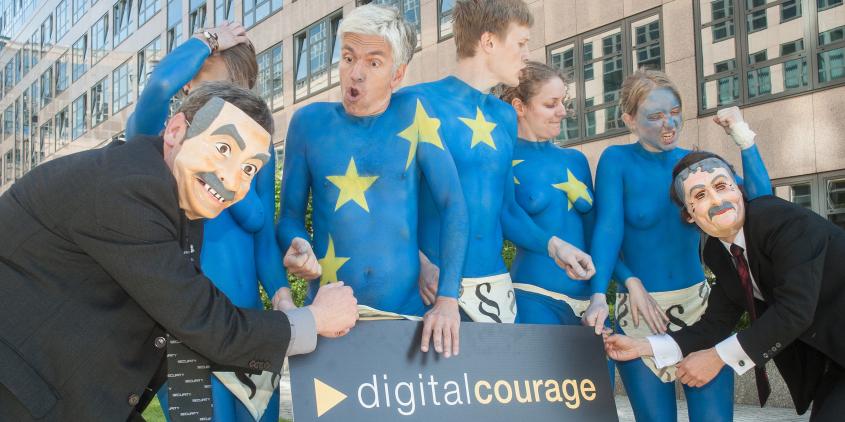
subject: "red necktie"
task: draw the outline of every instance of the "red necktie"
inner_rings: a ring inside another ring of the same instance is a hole
[[[733,243],[730,247],[731,254],[734,258],[740,282],[745,294],[746,306],[751,322],[755,321],[757,318],[753,292],[753,288],[748,263],[743,253],[743,248]],[[761,407],[765,404],[771,392],[770,384],[765,367],[759,365],[754,367],[759,400]]]

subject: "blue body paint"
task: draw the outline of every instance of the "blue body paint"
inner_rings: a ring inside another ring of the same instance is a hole
[[[255,176],[249,192],[242,200],[225,210],[218,217],[204,222],[204,235],[200,261],[202,270],[223,293],[238,307],[262,309],[257,282],[257,278],[271,297],[279,287],[288,287],[281,259],[281,253],[273,235],[275,198],[274,185],[276,160],[271,146],[270,159]],[[127,140],[131,140],[136,135],[155,135],[163,130],[168,114],[170,100],[182,87],[193,79],[209,54],[209,48],[202,41],[192,38],[169,54],[157,65],[138,100],[134,113],[130,117],[126,127]],[[212,375],[213,417],[215,421],[254,421],[248,410]],[[260,421],[278,421],[278,389]],[[168,421],[167,388],[165,384],[157,394]]]
[[[419,189],[423,179],[434,194],[434,206],[445,218],[434,230],[444,234],[442,245],[443,254],[438,295],[456,297],[467,239],[467,223],[466,208],[453,162],[429,105],[415,95],[398,93],[392,95],[388,108],[380,116],[358,117],[347,114],[341,103],[315,103],[302,108],[294,114],[288,132],[282,188],[282,210],[277,233],[280,245],[286,250],[296,236],[309,240],[305,227],[305,212],[310,192],[313,206],[314,251],[322,266],[321,282],[343,281],[353,289],[359,304],[402,314],[423,315],[426,310],[418,290],[419,263],[417,234]],[[315,282],[310,285],[309,298],[313,298],[320,283]]]
[[[439,81],[411,86],[400,91],[417,93],[427,98],[432,105],[434,116],[440,119],[444,142],[451,153],[458,171],[469,214],[469,240],[462,275],[466,277],[481,277],[502,274],[507,271],[501,253],[504,236],[519,246],[539,254],[545,254],[550,236],[537,226],[517,203],[515,198],[512,165],[513,152],[517,137],[517,119],[513,108],[492,95],[480,92],[451,75]],[[436,211],[431,187],[424,183],[420,198],[420,247],[433,263],[439,265],[441,237],[440,224],[446,218]]]
[[[699,255],[700,233],[696,226],[682,221],[678,207],[669,200],[673,166],[690,151],[676,147],[682,121],[678,99],[665,87],[651,92],[634,117],[641,140],[633,144],[608,147],[601,156],[596,175],[596,221],[591,251],[597,271],[591,282],[592,292],[605,293],[614,269],[619,291],[625,292],[624,280],[631,276],[639,278],[648,292],[670,291],[686,288],[705,279]],[[638,359],[630,362],[617,363],[628,392],[640,392],[629,396],[638,420],[676,421],[674,383],[664,384]],[[701,388],[685,388],[691,421],[732,421],[733,395],[733,374],[724,370],[717,378]],[[771,184],[757,146],[742,151],[743,168],[748,178],[745,183],[750,198],[771,192]],[[675,131],[670,139],[663,138],[660,132]],[[621,258],[625,266],[616,265]]]

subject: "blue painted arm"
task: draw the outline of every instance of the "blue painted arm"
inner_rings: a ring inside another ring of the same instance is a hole
[[[282,251],[287,251],[293,239],[299,237],[308,240],[309,236],[306,230],[305,219],[311,182],[306,155],[306,145],[305,128],[302,119],[306,117],[302,115],[300,110],[292,116],[286,140],[284,163],[280,197],[281,203],[280,218],[277,230],[278,245]]]
[[[210,52],[209,48],[202,40],[192,38],[165,56],[155,68],[137,102],[135,110],[127,122],[125,131],[127,140],[131,140],[135,135],[157,135],[162,131],[168,116],[170,99],[186,84],[191,81],[199,71]]]
[[[551,236],[541,229],[536,224],[517,202],[515,196],[515,186],[512,166],[509,166],[504,188],[504,201],[501,218],[503,234],[506,239],[510,240],[518,247],[540,254],[544,255],[548,254],[548,243]]]
[[[260,171],[250,185],[250,189],[245,197],[240,201],[228,208],[231,215],[241,228],[251,233],[256,233],[262,228],[265,223],[264,214],[261,203],[256,193],[257,182],[261,174]]]
[[[275,235],[275,187],[276,157],[272,144],[270,150],[270,159],[258,174],[254,183],[256,192],[256,196],[259,200],[263,221],[262,226],[254,236],[256,261],[256,266],[259,280],[270,297],[281,287],[289,287],[282,259],[282,254]]]
[[[440,266],[438,296],[456,298],[458,297],[467,247],[469,232],[468,212],[456,167],[452,158],[445,145],[441,149],[431,144],[419,143],[417,150],[418,164],[430,188],[432,196],[440,214],[440,255],[439,260]]]
[[[756,144],[751,147],[741,151],[744,180],[739,181],[743,184],[749,200],[762,196],[772,194],[772,187],[770,178]]]
[[[616,263],[613,273],[613,278],[619,283],[625,284],[624,283],[627,279],[635,276],[631,270],[627,266],[624,262],[624,259],[620,256]]]
[[[596,273],[591,280],[591,293],[606,293],[613,271],[619,260],[619,252],[621,247],[624,227],[623,190],[623,181],[620,169],[623,158],[612,146],[603,152],[598,165],[596,179],[596,222],[593,234],[591,254],[596,269]]]

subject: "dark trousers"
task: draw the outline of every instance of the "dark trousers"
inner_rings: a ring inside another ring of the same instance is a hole
[[[829,422],[845,420],[845,369],[830,360],[827,370],[820,383],[813,400],[810,422]]]

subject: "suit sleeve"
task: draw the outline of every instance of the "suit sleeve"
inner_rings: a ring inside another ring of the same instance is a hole
[[[668,333],[677,343],[684,356],[696,351],[710,348],[731,335],[734,328],[744,312],[743,308],[731,301],[724,290],[722,281],[717,281],[710,293],[706,310],[699,321],[674,333]],[[716,274],[717,280],[719,280],[719,274]]]
[[[761,365],[795,340],[811,326],[819,299],[829,239],[826,227],[811,220],[810,216],[798,210],[790,209],[787,218],[778,218],[772,213],[760,222],[759,232],[746,233],[746,239],[755,239],[761,251],[773,265],[774,280],[759,280],[772,287],[772,300],[766,310],[749,328],[738,333],[737,337],[742,348],[757,365]]]
[[[134,301],[169,332],[212,361],[221,365],[250,369],[250,361],[259,360],[270,364],[268,370],[279,373],[291,333],[287,317],[282,313],[236,308],[184,254],[180,240],[178,214],[172,210],[163,208],[162,203],[175,202],[172,186],[155,177],[134,175],[109,180],[98,187],[93,216],[80,216],[72,225],[71,237],[82,249],[100,264]]]

